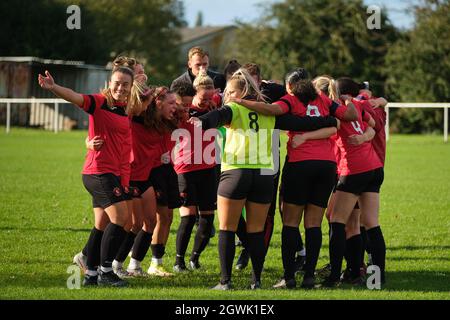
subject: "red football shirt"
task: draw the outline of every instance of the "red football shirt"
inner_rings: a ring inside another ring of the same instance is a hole
[[[368,104],[364,104],[364,111],[370,114],[375,121],[375,125],[374,129],[376,134],[373,140],[372,139],[372,144],[379,158],[384,165],[385,161],[386,149],[386,134],[385,130],[386,120],[386,113],[384,109],[380,107],[374,108]]]
[[[369,119],[368,114],[363,111],[364,107],[364,102],[353,99],[352,101],[358,112],[358,120],[350,122],[341,122],[341,126],[337,133],[338,137],[336,141],[336,144],[340,152],[340,160],[338,164],[338,168],[339,174],[343,176],[361,173],[373,170],[382,167],[382,164],[377,155],[371,142],[369,141],[357,146],[349,144],[348,141],[349,136],[357,134],[362,135],[367,127],[366,123]]]
[[[217,132],[216,128],[205,131],[186,122],[181,124],[176,133],[178,137],[174,137],[180,142],[176,145],[175,156],[173,160],[175,170],[178,174],[212,168],[216,166],[215,139]],[[189,112],[191,117],[198,117],[209,112],[208,110],[203,110],[192,107]]]
[[[131,124],[132,138],[132,143],[133,159],[131,163],[131,181],[146,181],[149,177],[151,171],[154,166],[157,165],[160,160],[161,154],[161,136],[159,133],[144,126],[144,122],[142,117],[138,117],[134,116]]]
[[[332,115],[342,120],[347,107],[334,102],[325,95],[321,93],[317,97],[306,106],[294,96],[287,94],[275,103],[281,106],[283,112],[285,113],[289,112],[296,116],[303,117],[308,116],[315,117]],[[291,147],[292,140],[295,135],[304,132],[296,132],[288,131],[289,140],[287,146],[287,150],[289,162],[295,162],[309,160],[324,160],[336,162],[336,158],[334,154],[334,143],[328,138],[325,139],[309,140],[296,148]]]
[[[106,96],[101,94],[83,95],[84,102],[80,107],[89,114],[89,121],[88,136],[91,140],[94,136],[98,136],[105,142],[99,151],[88,150],[85,161],[82,174],[98,174],[111,173],[121,178],[121,183],[124,187],[129,185],[130,173],[131,147],[131,133],[129,120],[125,110],[126,104],[117,104],[112,107],[107,106]]]

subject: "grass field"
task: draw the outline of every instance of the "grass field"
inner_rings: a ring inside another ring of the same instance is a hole
[[[233,271],[233,281],[236,289],[231,292],[213,292],[207,288],[217,283],[219,276],[217,237],[213,238],[201,259],[203,270],[183,275],[178,275],[171,279],[138,279],[130,281],[130,287],[125,289],[105,289],[101,288],[74,290],[67,289],[66,282],[73,255],[83,247],[93,223],[91,201],[82,184],[80,174],[84,157],[84,139],[86,132],[53,133],[34,130],[14,129],[8,136],[0,129],[0,299],[243,299],[450,299],[450,144],[443,144],[441,136],[411,136],[393,135],[388,144],[388,153],[381,199],[381,221],[387,245],[387,285],[380,291],[345,287],[341,289],[305,291],[300,289],[291,291],[276,291],[269,289],[282,274],[280,220],[277,214],[275,230],[263,273],[263,290],[255,292],[246,289],[250,281],[250,268],[242,272]],[[176,212],[164,260],[168,268],[172,266],[175,254],[175,236],[179,220]],[[328,227],[324,222],[323,235],[323,245],[318,266],[328,262]],[[148,256],[143,264],[146,269],[150,263]],[[188,251],[192,246],[192,239]]]

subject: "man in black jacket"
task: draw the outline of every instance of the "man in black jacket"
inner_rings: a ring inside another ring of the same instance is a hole
[[[208,70],[209,66],[209,56],[208,52],[199,47],[194,47],[189,50],[188,55],[188,70],[180,76],[173,81],[171,85],[171,90],[176,87],[180,85],[180,83],[187,83],[192,86],[194,80],[197,75],[202,71],[206,71],[209,77],[213,78],[215,88],[220,89],[223,93],[226,83],[225,77],[220,73],[215,72],[211,70]]]

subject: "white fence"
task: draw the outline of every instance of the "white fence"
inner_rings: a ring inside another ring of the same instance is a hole
[[[43,127],[46,129],[52,129],[56,133],[62,129],[64,125],[64,123],[68,118],[59,113],[59,104],[67,104],[68,102],[62,99],[37,99],[33,98],[29,99],[15,98],[10,99],[2,98],[0,100],[0,104],[6,104],[6,133],[10,133],[11,121],[11,108],[16,105],[21,104],[31,104],[29,121],[30,125],[38,125]],[[50,108],[49,105],[54,105],[54,108]]]
[[[386,130],[386,139],[389,140],[389,109],[392,108],[444,108],[444,119],[443,124],[444,138],[444,142],[448,142],[448,110],[450,107],[450,103],[388,103],[385,109],[387,118],[385,130]]]
[[[29,99],[10,99],[2,98],[0,100],[0,104],[7,104],[6,125],[6,133],[10,133],[11,117],[11,107],[15,104],[31,104],[30,120],[30,124],[43,122],[40,120],[36,121],[36,116],[40,119],[44,118],[48,129],[51,127],[56,134],[63,126],[63,124],[67,119],[59,113],[59,104],[67,104],[67,101],[60,99],[37,99],[33,98]],[[444,122],[443,126],[444,130],[444,141],[448,142],[448,110],[450,107],[450,103],[388,103],[385,108],[387,116],[386,127],[386,139],[389,140],[389,110],[392,108],[444,108]],[[42,105],[46,105],[49,104],[54,104],[54,110],[48,110],[42,109]]]

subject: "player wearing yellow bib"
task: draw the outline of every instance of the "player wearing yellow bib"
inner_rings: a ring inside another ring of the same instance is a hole
[[[221,281],[212,289],[219,290],[231,290],[231,276],[233,261],[235,253],[235,234],[244,205],[246,209],[248,245],[253,268],[253,279],[250,289],[261,289],[261,274],[263,267],[265,255],[264,234],[263,230],[273,193],[273,182],[274,166],[272,152],[272,139],[276,129],[306,131],[314,130],[325,127],[337,126],[337,120],[333,117],[306,117],[302,118],[287,114],[280,117],[266,116],[250,110],[236,103],[230,103],[230,99],[243,98],[263,101],[263,97],[256,83],[246,70],[239,69],[228,82],[224,94],[224,106],[198,118],[190,118],[191,122],[205,130],[222,126],[227,127],[225,148],[222,157],[222,170],[218,190],[217,204],[220,230],[218,244],[221,269]],[[280,148],[275,143],[276,151]]]

